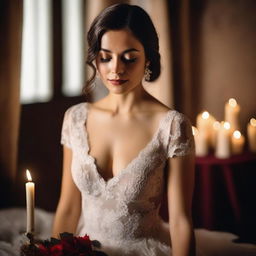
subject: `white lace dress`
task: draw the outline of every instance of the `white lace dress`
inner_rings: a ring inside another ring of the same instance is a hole
[[[82,210],[77,232],[78,236],[88,234],[92,240],[98,240],[102,245],[102,250],[106,252],[109,256],[121,256],[125,255],[140,256],[167,256],[171,255],[170,243],[168,224],[163,222],[159,215],[159,210],[161,202],[164,184],[164,173],[163,168],[166,162],[169,157],[180,156],[191,153],[194,149],[194,141],[191,132],[191,126],[187,118],[178,112],[173,110],[168,111],[162,119],[157,130],[152,139],[140,152],[138,156],[134,159],[117,175],[107,181],[104,180],[99,173],[94,158],[89,155],[89,149],[85,125],[88,111],[88,107],[87,103],[81,103],[72,107],[66,111],[63,124],[61,143],[72,149],[73,154],[72,167],[72,175],[75,183],[81,192],[82,198]]]

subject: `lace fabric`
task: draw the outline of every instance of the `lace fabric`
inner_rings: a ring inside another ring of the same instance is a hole
[[[93,239],[99,240],[102,244],[104,249],[110,256],[115,255],[148,255],[146,256],[170,255],[170,242],[168,228],[159,216],[159,210],[161,202],[164,184],[164,173],[163,169],[168,157],[181,156],[194,152],[194,142],[189,121],[185,116],[174,110],[169,110],[162,119],[156,132],[151,140],[129,164],[115,176],[107,181],[102,178],[97,169],[94,158],[89,153],[88,137],[85,127],[88,111],[88,103],[82,103],[72,107],[66,111],[63,124],[62,132],[61,143],[72,149],[73,156],[71,169],[73,180],[81,192],[82,198],[82,211],[77,232],[80,235],[88,234]]]

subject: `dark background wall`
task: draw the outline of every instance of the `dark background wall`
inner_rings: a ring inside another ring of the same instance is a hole
[[[219,120],[223,120],[224,116],[224,104],[229,98],[233,97],[237,100],[241,107],[241,126],[244,132],[249,119],[256,116],[256,101],[255,97],[256,83],[256,52],[255,48],[256,44],[256,1],[252,0],[207,0],[203,1],[196,1],[191,10],[192,27],[191,32],[192,54],[191,63],[193,82],[192,84],[194,92],[195,98],[196,113],[205,109],[212,113]]]

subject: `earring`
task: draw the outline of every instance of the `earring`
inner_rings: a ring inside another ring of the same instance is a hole
[[[144,73],[145,81],[150,81],[150,79],[152,72],[148,67],[148,65],[145,69],[145,75]]]

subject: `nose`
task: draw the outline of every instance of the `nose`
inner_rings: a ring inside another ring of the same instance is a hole
[[[120,57],[116,57],[114,58],[113,59],[111,65],[111,73],[118,74],[122,75],[124,73],[125,69],[124,64],[119,58]]]

